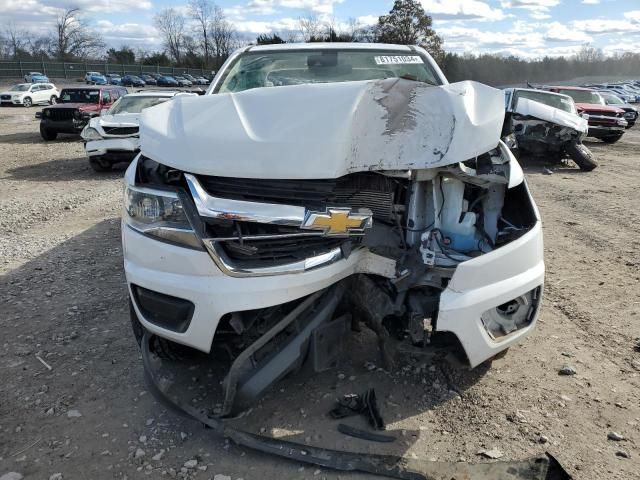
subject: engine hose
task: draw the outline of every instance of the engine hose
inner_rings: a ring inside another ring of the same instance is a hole
[[[355,471],[393,478],[412,480],[448,480],[452,478],[466,478],[473,480],[570,480],[571,478],[551,455],[547,454],[522,461],[472,464],[424,461],[396,456],[339,451],[306,445],[251,433],[236,429],[226,424],[224,420],[211,417],[168,393],[155,373],[149,346],[152,335],[145,330],[141,344],[142,360],[150,392],[158,401],[212,429],[217,434],[237,444],[264,453],[317,466],[340,471]]]

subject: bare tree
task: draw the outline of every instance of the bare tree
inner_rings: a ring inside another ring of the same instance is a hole
[[[25,50],[28,45],[28,32],[24,30],[18,30],[14,23],[9,23],[5,28],[5,34],[3,40],[5,52],[5,55],[10,58],[17,59],[20,55]]]
[[[603,51],[588,44],[584,44],[581,48],[575,55],[575,60],[581,63],[594,63],[603,61],[605,58]]]
[[[50,36],[41,36],[29,35],[28,39],[29,49],[31,56],[35,58],[44,58],[49,56],[49,54],[53,49],[53,38]]]
[[[172,8],[166,8],[154,16],[154,25],[163,34],[165,47],[168,51],[178,65],[181,62],[185,31],[185,19],[179,12]]]
[[[316,15],[310,14],[305,16],[298,19],[300,31],[304,42],[309,42],[319,37],[322,27],[321,23]]]
[[[220,67],[222,61],[227,58],[237,43],[237,36],[232,24],[227,21],[223,11],[220,7],[214,5],[212,20],[209,25],[209,35],[214,53],[216,58],[216,69]]]
[[[358,19],[353,17],[350,17],[347,22],[347,33],[349,36],[351,42],[357,42],[362,34],[362,26]]]
[[[190,17],[197,23],[197,38],[199,38],[204,55],[204,61],[205,65],[209,65],[210,49],[211,45],[208,36],[210,23],[211,23],[214,11],[214,7],[210,0],[190,0],[188,5]]]
[[[80,10],[77,8],[68,8],[59,15],[56,21],[56,28],[55,35],[52,47],[52,54],[57,58],[61,60],[67,60],[75,58],[86,58],[87,56],[96,55],[105,45],[100,36],[89,28],[80,18]]]

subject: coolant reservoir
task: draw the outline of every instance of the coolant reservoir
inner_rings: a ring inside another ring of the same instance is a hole
[[[476,214],[472,212],[468,212],[468,203],[464,198],[464,193],[465,187],[463,182],[455,178],[441,177],[441,192],[443,196],[441,200],[440,229],[445,237],[449,241],[447,246],[452,249],[459,252],[466,252],[478,249],[478,240],[479,240],[475,226],[476,220]]]

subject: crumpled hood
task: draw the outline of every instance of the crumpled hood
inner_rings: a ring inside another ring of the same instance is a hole
[[[567,112],[557,108],[552,107],[536,101],[525,98],[519,98],[514,112],[527,117],[532,117],[559,125],[572,128],[581,133],[586,133],[588,129],[588,121],[577,114]]]
[[[601,113],[609,113],[613,112],[617,113],[621,113],[621,109],[615,107],[596,104],[581,103],[577,102],[576,106],[579,110],[583,110],[588,112]]]
[[[503,92],[482,84],[468,81],[436,87],[417,82],[395,78],[384,80],[260,88],[237,93],[208,95],[201,97],[181,97],[144,111],[140,119],[141,149],[143,154],[163,164],[194,173],[243,178],[335,178],[354,171],[434,168],[464,161],[495,148],[498,143],[504,117]]]
[[[140,113],[122,113],[120,114],[112,114],[114,115],[106,114],[101,116],[97,118],[102,125],[124,127],[138,126],[139,122]]]

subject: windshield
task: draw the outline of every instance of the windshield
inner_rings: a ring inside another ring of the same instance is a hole
[[[249,52],[241,54],[226,72],[221,82],[216,88],[216,93],[237,92],[255,88],[316,83],[325,83],[355,81],[400,77],[440,86],[441,81],[427,60],[414,52],[410,55],[399,55],[397,50],[335,50],[319,49],[311,50],[256,52]]]
[[[125,96],[115,103],[108,112],[110,114],[139,113],[144,109],[148,108],[168,100],[171,97],[141,96]]]
[[[604,98],[608,104],[625,104],[625,102],[621,99],[615,95],[608,93],[600,93]]]
[[[97,104],[99,100],[99,95],[100,91],[97,89],[63,89],[60,96],[59,103],[92,103]]]
[[[28,91],[30,87],[30,84],[18,84],[20,85],[16,85],[11,88],[10,91]]]
[[[551,94],[540,91],[534,91],[520,90],[516,92],[516,105],[517,103],[517,99],[524,98],[531,100],[571,113],[576,113],[575,105],[571,98],[563,96]]]
[[[568,95],[572,97],[576,103],[595,104],[604,105],[604,101],[601,96],[597,93],[592,91],[586,90],[568,90],[562,89],[558,92],[560,93]]]

